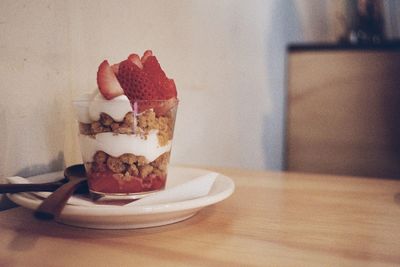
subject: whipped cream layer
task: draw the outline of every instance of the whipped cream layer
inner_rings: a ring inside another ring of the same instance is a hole
[[[147,135],[146,139],[139,135],[117,134],[106,132],[108,133],[100,133],[93,136],[79,134],[79,138],[83,161],[86,162],[92,162],[94,154],[98,151],[102,151],[114,157],[118,157],[126,153],[130,153],[139,156],[144,156],[148,162],[150,162],[156,159],[164,153],[170,151],[171,147],[171,140],[166,145],[162,146],[159,145],[157,134],[158,131],[154,130]]]
[[[90,123],[94,121],[99,121],[101,113],[105,113],[112,117],[116,121],[120,122],[123,121],[124,117],[127,113],[133,111],[129,100],[125,95],[121,95],[110,100],[105,99],[99,92],[95,94],[88,94],[84,95],[77,99],[73,102],[75,109],[75,111],[78,121],[84,123]]]

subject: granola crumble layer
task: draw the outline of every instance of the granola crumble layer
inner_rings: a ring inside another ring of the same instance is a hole
[[[164,153],[155,160],[148,163],[144,157],[131,154],[124,154],[118,157],[113,157],[102,151],[97,151],[92,161],[85,164],[89,179],[89,185],[92,190],[105,193],[131,193],[158,190],[165,188],[167,170],[170,154],[169,152]]]
[[[95,136],[96,134],[110,132],[117,134],[136,134],[146,138],[146,135],[152,130],[158,130],[157,135],[160,147],[166,145],[173,136],[174,120],[175,114],[173,110],[168,111],[165,115],[157,116],[153,110],[150,109],[134,116],[133,112],[128,112],[121,122],[115,121],[112,117],[105,113],[101,113],[99,121],[94,121],[90,123],[85,123],[79,122],[79,130],[82,135],[86,135]]]

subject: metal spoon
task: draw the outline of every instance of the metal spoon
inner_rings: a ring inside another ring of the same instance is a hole
[[[66,203],[71,196],[79,187],[83,186],[87,187],[87,180],[84,165],[80,164],[71,166],[65,169],[64,175],[69,181],[61,186],[48,197],[44,199],[34,213],[34,216],[39,219],[46,220],[51,220],[59,216]]]

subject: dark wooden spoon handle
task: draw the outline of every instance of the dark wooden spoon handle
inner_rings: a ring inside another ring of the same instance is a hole
[[[81,178],[75,177],[60,187],[55,191],[41,203],[34,213],[34,216],[39,219],[46,220],[51,220],[59,216],[66,203],[70,197],[78,187],[86,182],[86,178]]]
[[[39,191],[48,192],[52,192],[59,188],[61,184],[60,182],[50,182],[52,183],[32,184],[0,184],[0,194],[3,193],[9,193],[28,192],[41,192]]]

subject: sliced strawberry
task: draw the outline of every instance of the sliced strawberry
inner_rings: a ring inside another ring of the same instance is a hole
[[[146,50],[143,55],[141,59],[142,64],[144,64],[148,58],[148,57],[153,56],[153,54],[151,50]]]
[[[156,57],[154,56],[149,56],[146,60],[143,66],[143,70],[149,74],[155,83],[159,86],[161,86],[165,79],[167,79],[165,72],[162,69]]]
[[[165,80],[162,87],[161,92],[160,92],[163,97],[162,99],[166,99],[175,98],[177,97],[177,93],[175,84],[173,79],[168,79],[166,80]]]
[[[143,69],[143,66],[139,56],[136,54],[131,54],[130,56],[129,54],[128,60],[129,60],[141,69]]]
[[[136,100],[158,100],[158,91],[153,82],[147,73],[141,70],[138,66],[128,59],[120,63],[118,75],[118,80],[125,94],[133,104]]]
[[[114,64],[112,65],[111,66],[111,67],[115,75],[117,75],[118,74],[119,64]]]
[[[156,100],[165,100],[176,99],[177,95],[175,84],[173,80],[168,78],[158,62],[157,58],[153,54],[151,50],[147,50],[140,59],[137,54],[132,54],[125,60],[118,64],[110,66],[106,60],[100,65],[97,78],[100,91],[106,99],[111,99],[118,95],[125,94],[134,106],[141,111],[147,108],[153,108],[160,111],[156,113],[163,113],[172,106],[172,102],[166,105]],[[146,102],[140,102],[140,100],[146,100]]]
[[[107,99],[112,99],[117,96],[124,94],[124,92],[113,71],[107,60],[104,60],[100,65],[98,69],[97,76],[97,83],[101,94]]]
[[[154,56],[149,56],[143,65],[143,70],[148,73],[148,74],[151,78],[158,88],[159,92],[159,99],[169,99],[173,97],[177,98],[177,94],[175,84],[173,80],[172,79],[168,79],[165,73],[162,69],[156,57]]]

